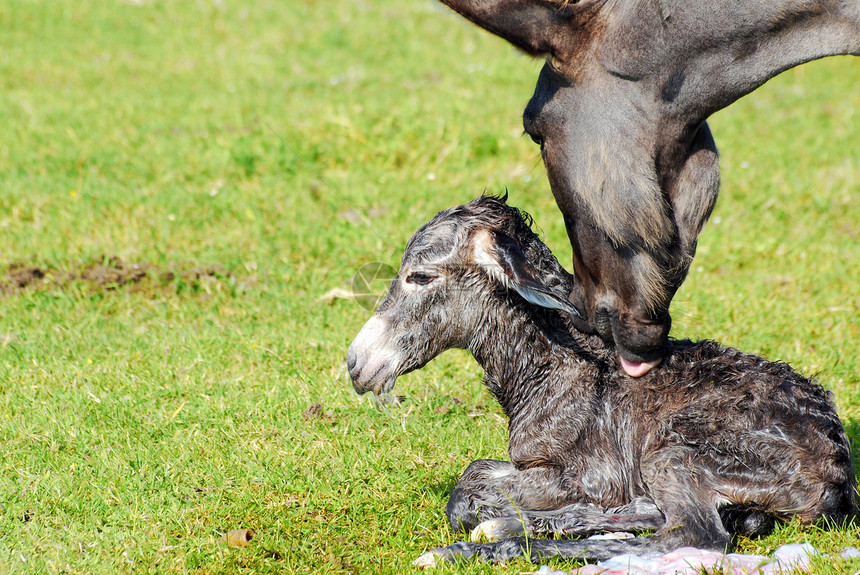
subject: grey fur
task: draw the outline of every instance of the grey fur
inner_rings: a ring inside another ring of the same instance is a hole
[[[466,205],[443,211],[412,236],[386,299],[349,347],[346,365],[358,393],[390,391],[397,376],[420,367],[447,348],[468,348],[485,371],[485,383],[509,416],[509,461],[477,460],[467,468],[450,497],[446,512],[453,529],[472,529],[486,520],[503,518],[492,528],[504,532],[515,518],[522,518],[524,534],[588,535],[596,532],[655,530],[653,535],[618,541],[513,539],[487,543],[463,543],[430,552],[428,561],[480,556],[497,561],[525,554],[536,560],[542,553],[597,560],[625,552],[668,551],[685,545],[721,550],[731,547],[730,532],[765,533],[775,522],[795,516],[805,522],[840,522],[855,516],[857,494],[849,444],[829,393],[791,368],[708,341],[673,341],[663,364],[636,381],[621,371],[615,350],[598,337],[577,332],[568,313],[529,302],[520,293],[539,288],[518,284],[541,282],[539,292],[563,299],[573,280],[531,230],[528,219],[496,197],[482,197]],[[519,252],[518,276],[496,258],[499,245],[508,259]]]
[[[717,199],[720,178],[718,154],[705,119],[784,70],[810,60],[836,54],[860,54],[860,3],[856,0],[720,0],[701,2],[674,0],[440,0],[460,14],[533,55],[548,56],[524,115],[524,129],[540,144],[553,194],[564,216],[573,249],[575,276],[570,299],[585,316],[576,326],[614,342],[625,359],[656,363],[668,349],[669,303],[685,278],[696,251],[696,241]]]

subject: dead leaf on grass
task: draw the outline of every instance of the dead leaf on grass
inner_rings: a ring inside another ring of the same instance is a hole
[[[333,288],[319,297],[319,301],[320,301],[326,304],[331,304],[337,300],[350,300],[354,299],[355,295],[353,292],[343,288]]]
[[[249,529],[237,529],[230,531],[222,537],[221,542],[226,543],[231,547],[247,547],[252,539],[253,539],[255,534],[253,530]]]

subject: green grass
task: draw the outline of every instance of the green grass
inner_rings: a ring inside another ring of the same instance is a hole
[[[396,266],[408,236],[438,210],[507,186],[513,203],[533,213],[544,238],[564,262],[571,251],[534,145],[521,135],[520,117],[541,65],[427,0],[406,2],[52,1],[22,0],[0,4],[0,271],[18,262],[53,274],[118,258],[179,275],[135,286],[101,288],[82,277],[41,288],[0,292],[0,573],[408,572],[410,562],[424,550],[456,540],[444,521],[444,502],[461,470],[476,457],[506,457],[506,424],[482,386],[480,370],[465,352],[451,352],[397,383],[403,403],[380,410],[353,393],[344,366],[345,349],[370,313],[352,301],[321,302],[331,288],[346,287],[360,265],[377,261]],[[839,57],[789,71],[710,122],[722,154],[723,188],[689,279],[672,305],[676,337],[707,337],[793,364],[834,391],[860,464],[860,177],[860,60]],[[764,541],[740,541],[741,550],[767,552],[784,542],[809,541],[828,553],[860,540],[858,529],[825,533],[789,525]],[[252,528],[257,535],[247,548],[229,548],[219,539],[233,528]],[[525,571],[526,562],[501,567],[472,563],[452,571],[478,573]],[[817,572],[854,572],[860,565],[819,562]],[[183,271],[220,265],[222,273],[190,280]],[[302,415],[313,402],[323,405],[320,418]]]

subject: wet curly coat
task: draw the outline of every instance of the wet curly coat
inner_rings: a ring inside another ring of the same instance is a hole
[[[465,542],[431,551],[419,561],[424,564],[479,555],[492,560],[553,555],[599,560],[622,553],[667,552],[686,545],[723,551],[731,546],[731,533],[764,534],[777,522],[797,517],[804,522],[841,523],[857,514],[857,494],[848,441],[829,392],[786,365],[706,341],[672,341],[663,365],[637,380],[624,375],[611,344],[573,329],[567,298],[572,278],[530,228],[530,219],[500,198],[483,196],[468,204],[441,212],[412,237],[386,299],[349,348],[347,361],[356,391],[389,392],[397,376],[420,367],[447,348],[468,348],[485,370],[485,383],[509,416],[509,461],[479,460],[468,466],[450,497],[446,512],[454,530],[477,528],[501,542]],[[544,533],[578,537],[603,531],[647,531],[655,533],[624,540],[557,540],[531,538]]]

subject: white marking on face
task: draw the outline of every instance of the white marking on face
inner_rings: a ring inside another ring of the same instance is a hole
[[[350,374],[354,381],[359,387],[377,392],[388,392],[393,385],[394,374],[401,361],[401,354],[396,350],[390,347],[390,335],[388,322],[377,315],[373,315],[367,322],[353,341],[349,348],[348,355],[355,363]]]

